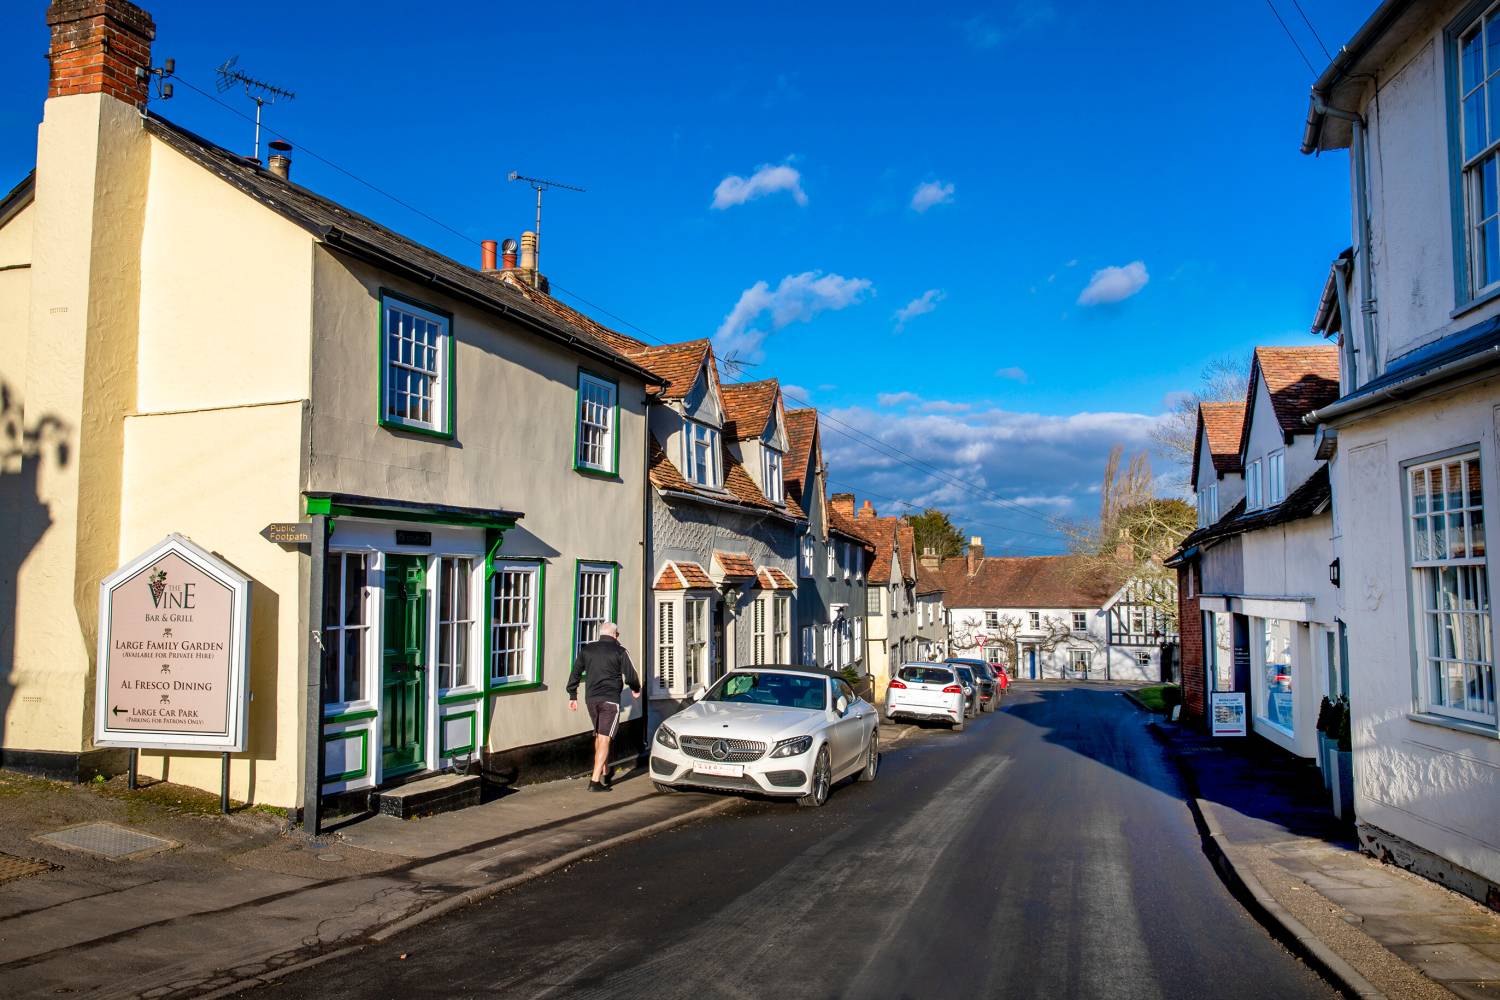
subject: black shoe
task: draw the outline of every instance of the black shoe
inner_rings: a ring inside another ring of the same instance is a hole
[[[591,779],[588,785],[588,790],[592,792],[604,792],[611,791],[609,787],[603,783],[592,780]]]

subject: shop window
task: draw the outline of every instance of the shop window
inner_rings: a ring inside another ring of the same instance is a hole
[[[471,597],[471,583],[474,561],[468,558],[442,558],[439,565],[438,622],[438,672],[440,689],[470,686],[473,682],[471,656],[475,619]]]
[[[369,557],[363,553],[330,553],[325,561],[323,625],[321,634],[322,656],[322,681],[325,704],[338,705],[361,701],[365,698],[364,671],[369,630],[367,574]]]
[[[1409,547],[1413,597],[1417,607],[1418,645],[1424,704],[1429,711],[1493,725],[1497,720],[1491,616],[1481,474],[1478,453],[1472,453],[1408,468]]]
[[[384,425],[447,437],[452,437],[453,416],[452,412],[453,352],[451,340],[451,316],[387,294],[382,294],[381,380],[381,405],[380,422]]]
[[[1294,732],[1294,686],[1292,653],[1294,623],[1285,620],[1267,619],[1262,621],[1264,690],[1261,716],[1268,722],[1289,733]]]
[[[493,567],[490,582],[490,680],[497,685],[532,682],[538,679],[535,672],[539,613],[540,565],[529,563],[497,563]]]

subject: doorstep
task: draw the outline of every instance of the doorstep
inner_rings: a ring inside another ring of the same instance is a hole
[[[481,801],[482,779],[479,775],[448,773],[426,777],[384,790],[378,790],[370,794],[370,805],[373,812],[402,819],[410,819],[453,811],[479,805]]]

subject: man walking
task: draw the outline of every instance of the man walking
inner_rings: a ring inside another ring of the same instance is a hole
[[[609,786],[605,781],[612,739],[617,731],[621,708],[619,704],[623,686],[628,686],[634,694],[640,694],[641,686],[639,678],[624,647],[619,641],[619,628],[614,622],[600,625],[600,638],[581,647],[566,685],[570,710],[577,711],[577,690],[581,679],[586,685],[586,705],[592,724],[594,736],[594,765],[588,790],[596,792],[609,791]]]

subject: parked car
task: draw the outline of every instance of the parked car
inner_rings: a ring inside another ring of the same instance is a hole
[[[909,663],[902,666],[888,686],[886,697],[886,715],[888,719],[903,718],[948,721],[956,733],[962,731],[967,715],[966,696],[954,666],[938,663]]]
[[[694,696],[694,703],[665,720],[656,730],[650,753],[650,773],[657,789],[665,792],[691,787],[797,798],[799,806],[823,806],[835,782],[854,774],[862,781],[874,781],[878,767],[878,714],[873,705],[858,697],[843,678],[811,667],[758,666],[733,670]]]
[[[980,692],[977,679],[973,668],[964,664],[952,664],[953,668],[957,674],[965,696],[965,713],[968,718],[976,718],[980,713]]]
[[[968,658],[953,657],[943,661],[951,665],[968,667],[972,671],[978,690],[979,711],[993,711],[999,700],[1000,688],[994,668],[983,660]]]

